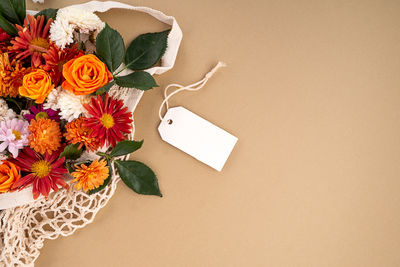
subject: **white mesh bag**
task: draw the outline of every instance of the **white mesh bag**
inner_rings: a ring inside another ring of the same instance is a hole
[[[0,266],[32,266],[39,255],[45,239],[55,239],[61,235],[66,236],[73,234],[77,229],[82,228],[93,221],[95,216],[100,209],[105,206],[114,193],[120,179],[114,168],[114,172],[111,182],[104,190],[92,195],[76,190],[71,186],[69,190],[61,190],[50,194],[46,201],[42,196],[35,201],[32,197],[32,187],[27,188],[19,192],[0,194]],[[174,17],[168,16],[157,10],[145,7],[137,7],[113,1],[100,2],[95,0],[84,4],[72,5],[75,7],[85,9],[92,12],[105,12],[111,9],[126,9],[146,13],[166,24],[171,25],[171,30],[168,37],[168,47],[161,61],[161,65],[145,70],[151,74],[161,74],[171,69],[174,65],[182,37],[182,32]],[[115,85],[110,89],[110,94],[117,98],[124,100],[130,111],[134,111],[142,96],[143,91],[127,88],[122,88]],[[84,158],[96,158],[94,154],[85,153]],[[129,69],[120,74],[130,74]],[[128,137],[133,141],[133,133]]]

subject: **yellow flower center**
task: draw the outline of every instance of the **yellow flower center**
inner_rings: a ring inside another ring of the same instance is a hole
[[[32,164],[31,170],[35,175],[36,176],[40,178],[44,177],[50,174],[51,170],[51,166],[49,162],[42,160],[41,160]]]
[[[40,118],[49,118],[48,114],[45,112],[40,112],[36,114],[35,118],[36,120]]]
[[[12,130],[12,134],[15,136],[15,140],[20,140],[21,138],[21,132],[17,130]]]
[[[95,177],[96,179],[96,173],[89,173],[87,177],[87,181],[88,179],[89,181],[94,179]],[[91,171],[93,171],[92,169]]]
[[[113,127],[115,123],[114,122],[114,118],[109,114],[105,113],[104,116],[103,114],[100,120],[103,126],[108,129]]]
[[[32,39],[30,42],[31,47],[35,50],[35,51],[44,53],[45,52],[49,49],[49,43],[47,39],[40,37],[39,37]]]
[[[43,130],[40,137],[42,141],[43,140],[48,139],[47,130]]]

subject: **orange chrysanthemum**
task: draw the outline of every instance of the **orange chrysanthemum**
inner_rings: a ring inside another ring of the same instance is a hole
[[[77,182],[74,187],[78,190],[83,189],[86,193],[88,190],[92,190],[102,185],[109,175],[109,169],[107,166],[107,162],[102,158],[99,162],[96,158],[96,160],[92,162],[89,166],[82,164],[79,166],[75,164],[76,171],[70,174],[76,179],[71,182]]]
[[[30,72],[30,68],[26,68],[22,67],[21,63],[15,60],[10,63],[9,56],[7,53],[2,53],[0,56],[0,97],[17,97],[19,88],[22,84],[24,75]]]
[[[29,146],[37,152],[42,154],[47,153],[50,155],[61,147],[61,133],[58,123],[50,119],[44,118],[40,118],[36,120],[31,120],[30,125],[27,129],[32,133],[28,136]]]
[[[93,137],[91,137],[92,129],[83,125],[85,120],[84,118],[80,118],[68,123],[65,125],[66,132],[64,135],[66,139],[69,143],[75,144],[80,143],[79,148],[80,149],[84,144],[86,148],[86,149],[90,151],[94,151],[98,149],[100,145],[100,144],[97,138]]]

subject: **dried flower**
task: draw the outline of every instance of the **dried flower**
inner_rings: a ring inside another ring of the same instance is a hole
[[[59,47],[63,49],[72,43],[73,43],[73,34],[75,30],[76,30],[82,33],[87,33],[95,31],[100,31],[104,28],[105,24],[100,20],[98,16],[91,12],[85,10],[72,7],[68,7],[66,8],[60,9],[57,13],[56,19],[51,26],[50,31],[50,39]]]

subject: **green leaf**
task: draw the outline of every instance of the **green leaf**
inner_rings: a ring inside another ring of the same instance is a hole
[[[105,28],[98,34],[96,41],[96,52],[97,54],[107,66],[110,71],[113,72],[122,64],[125,52],[125,48],[123,39],[119,33],[115,30],[110,27],[106,24]]]
[[[96,91],[96,95],[100,95],[106,92],[108,92],[115,83],[114,79],[113,81],[112,81],[109,83],[100,88]]]
[[[109,168],[109,176],[105,179],[103,184],[97,188],[93,189],[88,191],[88,194],[91,195],[101,191],[102,190],[110,183],[112,176],[113,171],[112,166],[108,160],[107,163],[107,164]]]
[[[161,32],[142,34],[132,41],[127,50],[125,58],[125,63],[127,67],[133,70],[144,70],[149,68],[156,64],[161,58],[164,54],[166,50],[167,46],[167,41],[170,30]]]
[[[26,8],[25,5],[25,0],[1,0],[0,3],[0,12],[9,22],[22,25],[25,17]]]
[[[145,140],[139,141],[135,141],[126,140],[119,142],[111,152],[110,155],[112,157],[117,157],[125,155],[132,153],[137,150],[141,148],[144,141]]]
[[[75,160],[79,158],[82,154],[82,149],[78,149],[79,145],[79,143],[75,144],[73,144],[67,145],[64,149],[64,151],[60,154],[60,158],[63,157],[67,158],[65,159]]]
[[[14,36],[18,33],[14,25],[9,22],[5,17],[0,14],[0,28],[4,30],[4,31],[10,35]]]
[[[47,22],[50,18],[54,20],[55,20],[57,15],[58,9],[47,8],[49,9],[45,9],[36,14],[35,17],[39,16],[40,15],[44,15]]]
[[[26,0],[13,0],[15,9],[18,16],[21,22],[21,26],[22,25],[26,16]]]
[[[126,185],[137,193],[147,195],[154,195],[162,197],[156,176],[152,170],[149,167],[142,163],[137,161],[121,161],[117,160],[115,163],[119,174],[121,178]]]
[[[140,90],[144,90],[145,91],[153,88],[154,87],[158,87],[157,83],[156,82],[153,77],[149,73],[142,71],[137,71],[125,76],[123,76],[115,77],[115,80],[116,84],[122,87],[132,88],[136,88]]]

